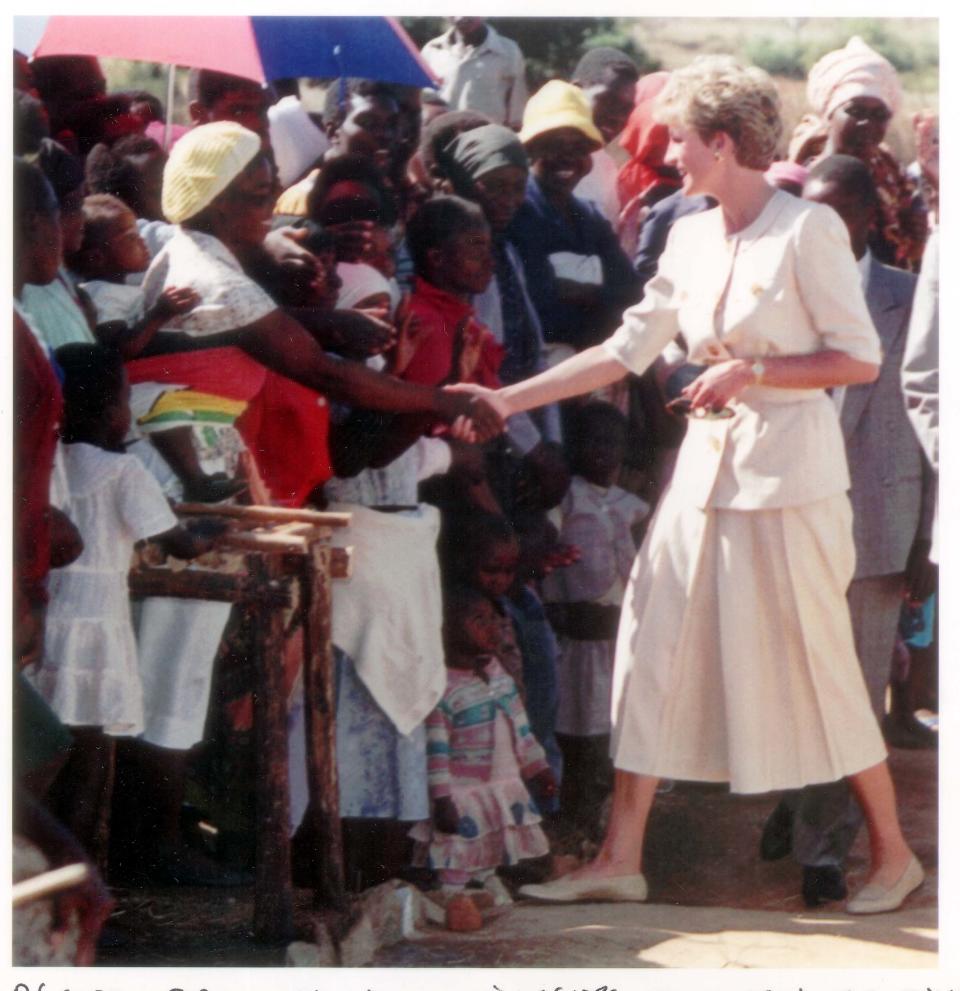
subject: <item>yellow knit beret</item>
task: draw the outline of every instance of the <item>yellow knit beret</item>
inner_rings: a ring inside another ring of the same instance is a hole
[[[222,121],[199,126],[188,131],[173,147],[164,169],[162,196],[162,210],[169,223],[180,223],[200,213],[239,176],[260,150],[261,141],[258,135],[237,123]]]
[[[600,148],[604,143],[602,135],[593,123],[590,105],[581,88],[560,80],[550,80],[529,99],[524,110],[522,125],[519,137],[524,144],[549,131],[564,128],[576,129]]]

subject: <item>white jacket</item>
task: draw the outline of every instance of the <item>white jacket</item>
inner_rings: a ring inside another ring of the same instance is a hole
[[[834,210],[777,191],[754,222],[736,235],[726,236],[720,209],[681,218],[672,229],[656,276],[646,286],[644,301],[625,312],[623,325],[604,345],[628,369],[640,374],[678,333],[683,335],[690,362],[707,364],[730,358],[757,358],[810,353],[826,349],[843,351],[860,360],[880,364],[880,343],[868,312],[846,228]],[[834,405],[823,389],[783,389],[753,385],[734,402],[735,416],[725,420],[691,420],[672,482],[701,508],[765,509],[801,505],[850,488],[843,441]]]

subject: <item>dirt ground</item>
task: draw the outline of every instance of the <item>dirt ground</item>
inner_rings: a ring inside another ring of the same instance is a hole
[[[649,827],[645,861],[652,905],[713,907],[793,913],[804,910],[799,891],[800,870],[789,858],[772,864],[760,860],[757,852],[763,822],[775,803],[776,796],[731,796],[723,786],[679,784],[671,792],[658,796]],[[281,966],[285,948],[258,945],[251,931],[253,890],[158,889],[115,891],[118,906],[102,942],[97,963],[102,966]],[[929,875],[926,884],[909,902],[912,909],[937,909],[938,817],[938,755],[936,750],[894,750],[891,761],[905,833]],[[311,892],[297,890],[296,919],[299,939],[309,939],[312,929]],[[866,839],[862,834],[847,865],[850,887],[855,890],[867,867]],[[419,956],[414,943],[390,955],[390,966],[430,966],[430,958]]]

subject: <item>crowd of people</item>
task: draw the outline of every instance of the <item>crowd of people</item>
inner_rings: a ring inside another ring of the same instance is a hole
[[[587,50],[569,80],[551,79],[528,98],[521,50],[480,18],[460,18],[422,50],[439,84],[429,91],[367,79],[330,80],[321,110],[307,111],[296,80],[260,83],[204,69],[191,70],[190,127],[164,128],[162,106],[150,94],[110,92],[95,58],[15,56],[14,283],[17,828],[55,864],[85,857],[112,883],[243,885],[251,864],[196,842],[183,801],[195,755],[245,732],[236,674],[222,676],[238,627],[227,604],[151,597],[131,608],[126,579],[134,546],[144,539],[187,561],[216,546],[222,525],[176,518],[171,504],[231,502],[350,511],[354,575],[333,587],[337,764],[348,883],[354,891],[400,875],[437,888],[453,903],[508,866],[531,860],[520,894],[547,901],[646,899],[641,863],[645,822],[656,793],[678,780],[728,781],[735,792],[783,792],[762,834],[761,857],[795,856],[809,907],[847,898],[844,862],[863,819],[872,841],[869,883],[846,903],[851,913],[894,910],[924,878],[899,829],[885,746],[935,746],[936,732],[914,713],[936,712],[935,635],[937,418],[937,126],[934,114],[917,115],[917,162],[907,168],[883,142],[903,97],[894,67],[857,37],[810,69],[809,110],[792,137],[783,131],[775,82],[723,55],[643,76],[623,51]],[[307,809],[302,693],[291,679],[291,834]],[[95,872],[74,899],[86,922],[83,961],[110,902]],[[551,849],[600,849],[572,875],[551,878]],[[237,789],[227,760],[211,790]],[[301,829],[294,838],[306,858],[315,839]]]

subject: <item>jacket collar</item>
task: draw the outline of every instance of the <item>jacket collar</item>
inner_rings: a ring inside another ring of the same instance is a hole
[[[776,190],[753,221],[739,232],[729,236],[729,240],[736,240],[744,247],[756,241],[765,235],[784,209],[788,207],[796,198],[781,190]],[[722,210],[717,210],[717,222],[722,225]]]

